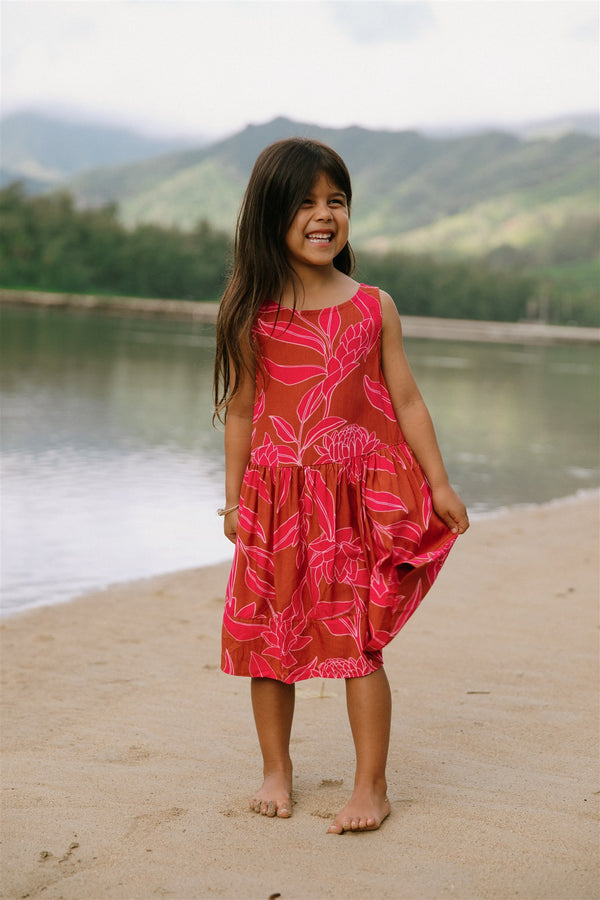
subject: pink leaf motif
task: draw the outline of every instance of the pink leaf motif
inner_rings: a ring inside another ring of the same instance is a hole
[[[299,513],[296,511],[274,531],[273,538],[273,550],[276,551],[289,547],[293,547],[298,543],[299,533]]]
[[[290,423],[281,417],[279,416],[273,415],[269,417],[273,423],[278,436],[284,441],[291,443],[297,443],[297,437]]]
[[[408,521],[400,521],[387,526],[380,526],[385,533],[394,538],[404,540],[417,545],[420,544],[423,534],[423,530],[415,523]]]
[[[341,319],[339,311],[336,306],[322,310],[319,316],[319,324],[323,330],[327,334],[330,341],[333,342],[339,330],[341,322]]]
[[[306,665],[295,670],[291,677],[292,681],[294,682],[317,676],[317,657],[314,657],[314,659]]]
[[[406,469],[406,465],[401,458],[395,458],[396,466],[391,459],[387,458],[382,454],[378,454],[367,468],[367,472],[373,472],[379,474],[386,473],[396,477],[397,472],[396,465],[399,465],[401,469]]]
[[[335,501],[332,493],[327,487],[321,472],[313,469],[310,474],[307,471],[306,482],[307,491],[310,492],[317,506],[317,518],[322,535],[320,539],[312,542],[310,550],[316,550],[322,546],[328,547],[335,539]]]
[[[287,385],[296,385],[315,377],[322,375],[323,371],[322,366],[306,365],[289,365],[281,365],[271,360],[265,360],[265,367],[270,375],[277,381]]]
[[[394,413],[389,397],[384,394],[382,386],[379,382],[371,379],[365,374],[363,381],[365,392],[372,406],[384,414],[390,421],[397,422]]]
[[[289,322],[286,316],[284,320],[280,319],[275,326],[265,323],[259,323],[256,329],[256,333],[277,341],[277,340],[288,341],[307,347],[317,352],[321,355],[325,352],[325,345],[321,336],[316,332],[312,332],[308,327],[300,326]]]
[[[253,602],[246,605],[236,612],[236,617],[242,619],[246,619],[250,620],[254,618],[256,613],[256,604]]]
[[[223,671],[227,674],[234,675],[234,668],[231,656],[228,650],[225,650],[223,667]]]
[[[254,407],[253,418],[254,425],[260,418],[263,415],[265,406],[265,395],[264,391],[261,391],[257,399]]]
[[[275,592],[272,585],[257,575],[251,568],[247,568],[245,572],[245,580],[246,584],[251,591],[258,596],[267,599],[275,599]]]
[[[353,610],[355,606],[354,599],[347,601],[321,601],[316,604],[309,615],[309,618],[313,618],[319,620],[336,618],[350,614]]]
[[[249,672],[252,677],[263,677],[277,679],[277,674],[269,664],[260,656],[256,652],[252,651],[249,666]]]
[[[355,306],[363,313],[363,319],[370,327],[374,334],[379,334],[382,323],[382,318],[380,301],[367,292],[360,290],[354,299]]]
[[[274,567],[272,553],[266,550],[264,550],[254,545],[249,545],[245,547],[245,554],[252,559],[267,573],[272,574],[274,571]]]
[[[225,628],[229,634],[239,641],[246,641],[255,640],[261,637],[263,631],[265,626],[264,621],[258,624],[247,621],[239,621],[233,618],[230,614],[226,613],[224,616],[223,623]]]
[[[347,421],[339,417],[331,416],[324,419],[310,430],[306,436],[304,443],[305,446],[309,446],[313,445],[326,433],[345,425]]]
[[[398,496],[387,491],[379,491],[369,488],[364,488],[363,495],[367,503],[367,506],[375,511],[385,512],[390,511],[399,511],[407,512],[407,508]]]
[[[355,636],[356,628],[352,620],[346,617],[339,617],[325,620],[323,623],[331,635],[342,637],[346,635],[350,635]]]
[[[322,385],[318,384],[307,392],[302,398],[298,406],[298,415],[300,422],[304,423],[314,414],[324,400]],[[320,374],[323,374],[322,369]]]
[[[256,534],[264,542],[266,542],[266,536],[263,526],[259,523],[257,512],[253,510],[249,510],[241,505],[240,507],[238,519],[238,526],[250,534]]]
[[[253,468],[248,468],[243,478],[243,482],[248,488],[256,490],[260,497],[267,502],[271,502],[271,496],[263,478],[261,476],[258,470]],[[248,510],[248,515],[250,514]]]
[[[286,467],[280,470],[280,478],[277,511],[280,511],[285,503],[289,494],[291,483],[291,469]]]

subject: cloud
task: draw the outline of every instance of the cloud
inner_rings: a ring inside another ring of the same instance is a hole
[[[344,31],[360,44],[374,44],[388,42],[406,43],[421,35],[434,24],[434,17],[431,4],[422,0],[418,2],[395,2],[391,0],[348,0],[331,0],[322,4],[328,11],[337,27]]]
[[[428,2],[322,2],[315,0],[80,0],[76,2],[4,0],[2,44],[3,113],[22,108],[69,111],[87,118],[124,124],[157,134],[218,136],[281,115],[321,125],[399,128],[514,122],[598,108],[597,5],[586,0],[474,0],[432,0]]]

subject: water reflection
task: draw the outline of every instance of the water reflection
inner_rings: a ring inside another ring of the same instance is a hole
[[[211,427],[211,396],[214,332],[211,326],[187,322],[117,319],[94,314],[48,311],[2,310],[0,375],[2,392],[3,506],[2,535],[4,610],[63,599],[95,585],[221,560],[231,554],[214,511],[223,501],[222,435]],[[415,374],[432,413],[451,476],[473,512],[483,512],[507,505],[544,501],[598,485],[598,359],[595,347],[526,347],[412,340],[406,345]]]

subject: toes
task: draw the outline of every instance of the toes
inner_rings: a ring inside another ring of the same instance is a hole
[[[379,829],[382,820],[378,821],[376,817],[358,817],[344,817],[341,821],[336,818],[332,824],[327,829],[327,833],[337,834],[341,834],[345,832],[361,832]]]
[[[250,810],[258,814],[268,817],[274,817],[287,818],[291,816],[291,804],[284,802],[280,805],[274,800],[262,800],[254,798],[250,802],[249,806]]]

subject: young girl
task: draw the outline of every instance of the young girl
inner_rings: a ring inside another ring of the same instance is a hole
[[[350,178],[344,162],[331,148],[312,140],[290,139],[268,146],[255,162],[238,221],[233,272],[219,309],[215,374],[215,411],[225,419],[226,486],[223,530],[236,547],[224,610],[222,668],[226,673],[250,677],[253,710],[264,767],[264,782],[249,804],[256,813],[287,818],[292,814],[292,765],[289,750],[296,681],[311,678],[344,678],[356,759],[354,793],[328,829],[330,833],[376,829],[390,812],[385,773],[391,718],[390,688],[382,665],[382,650],[408,620],[435,579],[456,537],[469,527],[465,507],[449,483],[429,415],[404,355],[400,319],[390,295],[351,279],[354,257],[348,241],[351,194]]]

